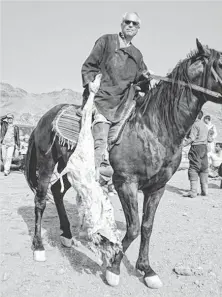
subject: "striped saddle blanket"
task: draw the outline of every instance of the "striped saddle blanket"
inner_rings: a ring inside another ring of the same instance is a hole
[[[68,147],[68,150],[73,150],[76,146],[78,140],[79,134],[81,127],[81,117],[76,114],[77,108],[73,105],[65,105],[58,113],[55,118],[53,122],[53,128],[52,128],[59,140],[60,145]],[[109,151],[115,144],[119,144],[121,140],[121,135],[124,127],[127,121],[135,108],[135,101],[133,100],[129,109],[125,113],[121,121],[111,126],[109,133],[108,141],[108,145]]]

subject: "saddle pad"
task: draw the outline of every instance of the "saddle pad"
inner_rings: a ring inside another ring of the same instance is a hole
[[[81,128],[81,117],[77,115],[76,114],[76,107],[73,105],[66,105],[60,110],[53,121],[52,126],[53,124],[53,128],[52,128],[59,140],[60,145],[64,146],[67,145],[69,150],[70,148],[71,150],[75,148],[78,140],[80,128]]]
[[[53,122],[53,130],[59,139],[59,143],[63,146],[67,145],[70,150],[75,148],[78,140],[79,134],[81,127],[81,118],[76,113],[76,107],[72,105],[65,105],[59,112],[56,116]],[[116,144],[120,142],[122,132],[127,121],[135,108],[135,101],[133,100],[129,108],[125,114],[124,113],[123,119],[119,122],[111,126],[109,133],[108,140],[108,151]]]

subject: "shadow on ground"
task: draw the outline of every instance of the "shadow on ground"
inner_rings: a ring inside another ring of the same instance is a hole
[[[174,186],[170,185],[166,185],[166,190],[170,192],[178,194],[182,196],[183,194],[189,191],[188,189],[184,189],[178,188]]]
[[[106,268],[104,265],[100,266],[83,252],[80,251],[81,247],[80,248],[76,248],[72,246],[72,248],[67,248],[62,245],[60,241],[60,235],[59,220],[56,209],[55,205],[51,203],[47,203],[47,205],[43,215],[42,228],[46,230],[46,234],[47,239],[45,245],[47,251],[46,245],[50,247],[48,253],[52,252],[53,247],[57,247],[61,254],[66,257],[69,261],[72,268],[77,272],[82,274],[83,273],[92,274],[96,276],[98,273],[103,282],[107,284],[105,277],[105,272]],[[34,233],[35,222],[34,211],[34,206],[23,206],[18,209],[18,213],[23,219],[27,226],[30,238],[30,253],[32,252],[31,248],[32,244],[32,240]],[[72,234],[73,236],[78,238],[77,225],[77,210],[76,205],[68,203],[65,199],[64,203],[70,223]],[[128,271],[129,275],[133,275],[138,277],[142,276],[135,268],[130,262],[126,256],[123,257],[123,263]],[[118,229],[124,232],[126,228],[124,223],[120,221],[116,221]],[[81,241],[82,245],[85,246],[84,241]]]

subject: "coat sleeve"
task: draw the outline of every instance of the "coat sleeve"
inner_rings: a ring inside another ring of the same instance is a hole
[[[105,46],[105,39],[104,37],[100,37],[96,42],[89,56],[84,63],[82,67],[81,74],[82,72],[82,79],[83,87],[85,88],[88,84],[94,80],[95,76],[99,73],[100,69],[100,64],[102,60],[104,52]]]
[[[4,120],[1,124],[1,132],[0,141],[2,145],[3,140],[7,130],[7,123],[4,122]]]
[[[141,92],[145,92],[150,89],[149,88],[150,83],[148,79],[143,76],[143,73],[147,71],[147,67],[143,60],[143,59],[142,57],[139,65],[138,72],[136,80],[137,85],[141,88]]]

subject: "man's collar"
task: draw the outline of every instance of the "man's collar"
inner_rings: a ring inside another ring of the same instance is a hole
[[[131,46],[129,45],[133,45],[132,44],[131,40],[128,44],[126,41],[124,34],[121,32],[120,31],[118,35],[119,37],[123,42],[123,43],[125,46],[126,47]]]

